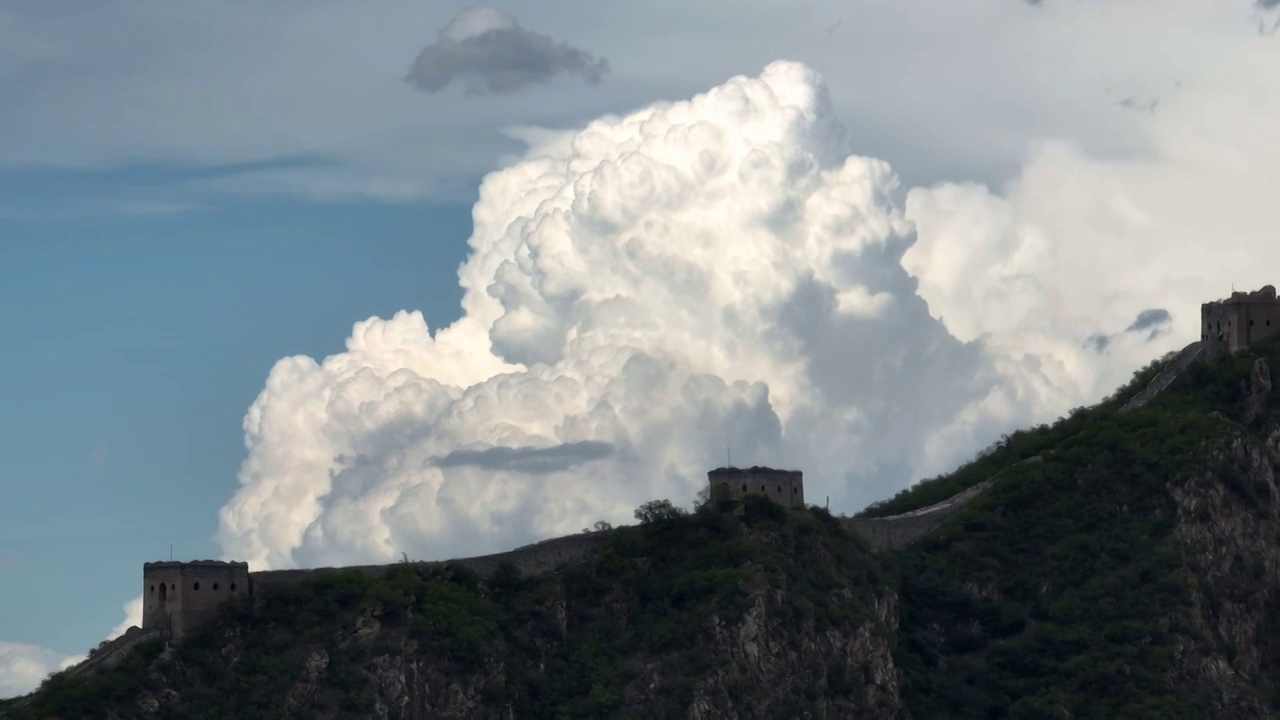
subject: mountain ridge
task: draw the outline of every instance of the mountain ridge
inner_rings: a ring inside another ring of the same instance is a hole
[[[848,717],[1276,717],[1280,662],[1275,598],[1280,597],[1280,425],[1269,373],[1278,348],[1266,343],[1214,362],[1191,362],[1143,405],[1119,411],[1179,359],[1175,353],[1151,364],[1107,400],[1045,425],[1010,434],[957,472],[921,483],[851,519],[752,500],[740,518],[650,503],[642,523],[610,532],[597,555],[554,573],[527,575],[503,564],[487,579],[459,565],[393,568],[383,581],[352,573],[328,573],[230,609],[216,624],[171,649],[142,643],[116,667],[89,677],[55,677],[31,697],[0,706],[8,717],[197,717],[204,712],[320,717]],[[951,510],[927,531],[889,553],[879,552],[852,525],[928,515],[927,508]]]

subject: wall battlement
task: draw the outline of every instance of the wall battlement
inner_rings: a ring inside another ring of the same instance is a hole
[[[179,639],[213,617],[222,603],[237,597],[250,597],[265,588],[290,585],[326,572],[353,571],[377,577],[400,564],[394,564],[249,572],[246,562],[203,560],[187,562],[144,562],[144,609],[142,630],[162,633],[169,639]],[[523,576],[551,572],[582,562],[600,549],[612,534],[608,531],[571,535],[542,541],[504,552],[474,557],[416,563],[417,566],[436,567],[457,564],[485,577],[493,575],[503,563],[511,563]]]
[[[326,573],[352,571],[378,577],[403,563],[327,568],[273,570],[249,572],[246,562],[204,560],[189,562],[145,562],[143,631],[163,633],[169,639],[179,639],[213,617],[219,605],[234,598],[253,596],[265,589],[290,585]],[[512,565],[523,575],[541,575],[583,562],[601,550],[613,535],[611,531],[598,531],[553,538],[500,553],[410,564],[421,567],[443,567],[454,563],[485,577],[493,575],[505,562]],[[805,507],[802,472],[761,467],[743,468],[726,467],[707,473],[712,499],[732,510],[740,509],[743,497],[762,496],[788,507]],[[900,548],[927,533],[990,486],[990,480],[938,504],[902,515],[871,519],[848,519],[847,525],[878,549]]]
[[[186,562],[144,562],[143,613],[142,630],[158,630],[171,638],[180,638],[190,629],[203,623],[216,614],[218,608],[223,602],[250,593],[248,563],[209,560]]]
[[[785,507],[805,507],[802,471],[774,469],[766,467],[754,466],[750,468],[722,467],[708,471],[708,487],[710,500],[722,511],[738,509],[745,497],[754,495],[766,497]]]
[[[504,552],[473,557],[409,563],[421,567],[442,567],[453,564],[465,567],[483,577],[491,576],[504,563],[510,563],[523,575],[534,575],[552,572],[582,562],[599,550],[612,534],[608,531],[572,535],[549,539]],[[378,577],[401,563],[330,568],[276,570],[249,573],[254,590],[292,584],[325,572],[352,571]]]
[[[1210,361],[1231,354],[1252,344],[1280,334],[1280,300],[1274,286],[1268,284],[1255,292],[1233,292],[1229,298],[1201,304],[1201,340],[1204,348],[1203,359]]]

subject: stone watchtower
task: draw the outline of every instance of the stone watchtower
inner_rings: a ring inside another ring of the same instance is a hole
[[[744,497],[750,495],[757,495],[766,497],[781,505],[789,507],[804,507],[803,475],[801,471],[782,470],[757,466],[749,468],[721,467],[708,472],[709,497],[718,509],[726,510],[739,508]]]
[[[1250,292],[1233,292],[1228,299],[1202,304],[1201,321],[1201,339],[1204,349],[1204,359],[1210,360],[1230,354],[1280,333],[1280,305],[1275,286],[1267,285],[1256,291]]]
[[[144,564],[144,603],[142,629],[165,631],[170,639],[178,639],[215,615],[219,606],[225,601],[250,594],[248,563],[207,560],[188,562],[153,562]]]

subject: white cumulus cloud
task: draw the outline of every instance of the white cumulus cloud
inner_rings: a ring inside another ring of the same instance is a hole
[[[1128,158],[1096,158],[1066,140],[1047,140],[1031,148],[1021,173],[1004,188],[956,182],[904,191],[886,162],[857,155],[819,76],[803,64],[775,61],[757,77],[738,77],[691,99],[598,119],[576,132],[514,131],[530,145],[526,155],[483,180],[469,257],[461,270],[463,318],[434,334],[416,311],[358,323],[343,353],[318,362],[300,356],[279,361],[245,421],[248,451],[239,491],[221,511],[220,539],[226,554],[268,568],[446,556],[504,548],[539,537],[576,531],[598,518],[625,522],[636,504],[659,496],[687,502],[730,447],[736,461],[802,468],[812,501],[829,495],[834,509],[853,510],[918,478],[950,468],[1002,432],[1052,418],[1110,392],[1142,364],[1195,338],[1198,302],[1266,282],[1280,255],[1269,218],[1280,151],[1262,140],[1280,116],[1275,80],[1277,45],[1243,30],[1251,42],[1214,46],[1218,61],[1186,69],[1181,90],[1142,120],[1148,150]]]
[[[0,641],[0,699],[22,695],[33,691],[45,677],[52,673],[75,664],[84,658],[81,656],[67,656],[46,648],[31,644]]]
[[[132,626],[141,626],[142,622],[143,606],[143,597],[140,595],[125,603],[123,607],[125,615],[124,619],[113,629],[107,637],[108,640],[114,639],[122,635]]]
[[[1032,148],[1020,174],[1003,189],[955,182],[910,190],[905,210],[920,238],[904,258],[904,267],[920,279],[920,293],[944,320],[949,331],[962,340],[982,338],[1008,360],[1034,359],[1056,386],[1081,399],[1097,397],[1121,381],[1128,369],[1152,356],[1151,336],[1163,350],[1198,338],[1199,303],[1228,295],[1231,289],[1254,289],[1277,280],[1280,255],[1274,220],[1274,186],[1280,175],[1280,149],[1267,138],[1280,118],[1280,47],[1271,38],[1251,38],[1241,31],[1242,41],[1184,77],[1181,92],[1166,99],[1144,125],[1150,150],[1127,158],[1098,158],[1063,140],[1047,141]],[[1105,357],[1077,353],[1070,344],[1098,332]]]
[[[524,159],[485,178],[474,213],[472,254],[461,270],[464,317],[433,335],[419,312],[357,323],[344,353],[325,359],[289,358],[279,361],[244,421],[249,452],[240,477],[242,487],[221,512],[220,540],[227,555],[264,567],[305,566],[416,557],[444,557],[507,547],[542,536],[576,531],[595,519],[627,520],[636,504],[658,496],[687,502],[730,447],[737,463],[765,463],[804,468],[813,497],[827,495],[847,509],[876,498],[902,479],[947,467],[968,441],[919,449],[935,433],[955,435],[986,421],[1000,427],[1042,406],[1001,404],[991,395],[1006,382],[980,343],[957,341],[928,310],[900,259],[915,241],[895,175],[883,161],[854,155],[819,75],[801,64],[777,61],[756,78],[738,77],[693,99],[597,120],[576,133],[540,134]]]

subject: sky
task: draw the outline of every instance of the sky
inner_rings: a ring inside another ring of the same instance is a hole
[[[1102,399],[1142,365],[1197,338],[1198,303],[1276,280],[1274,188],[1280,177],[1279,11],[1271,1],[933,0],[534,3],[142,2],[16,0],[0,9],[0,433],[6,453],[0,509],[0,697],[18,694],[139,620],[141,563],[170,557],[244,559],[257,569],[445,558],[495,551],[607,521],[628,522],[636,505],[661,496],[686,505],[730,447],[736,463],[802,468],[810,494],[847,513],[961,463],[1002,434]]]

